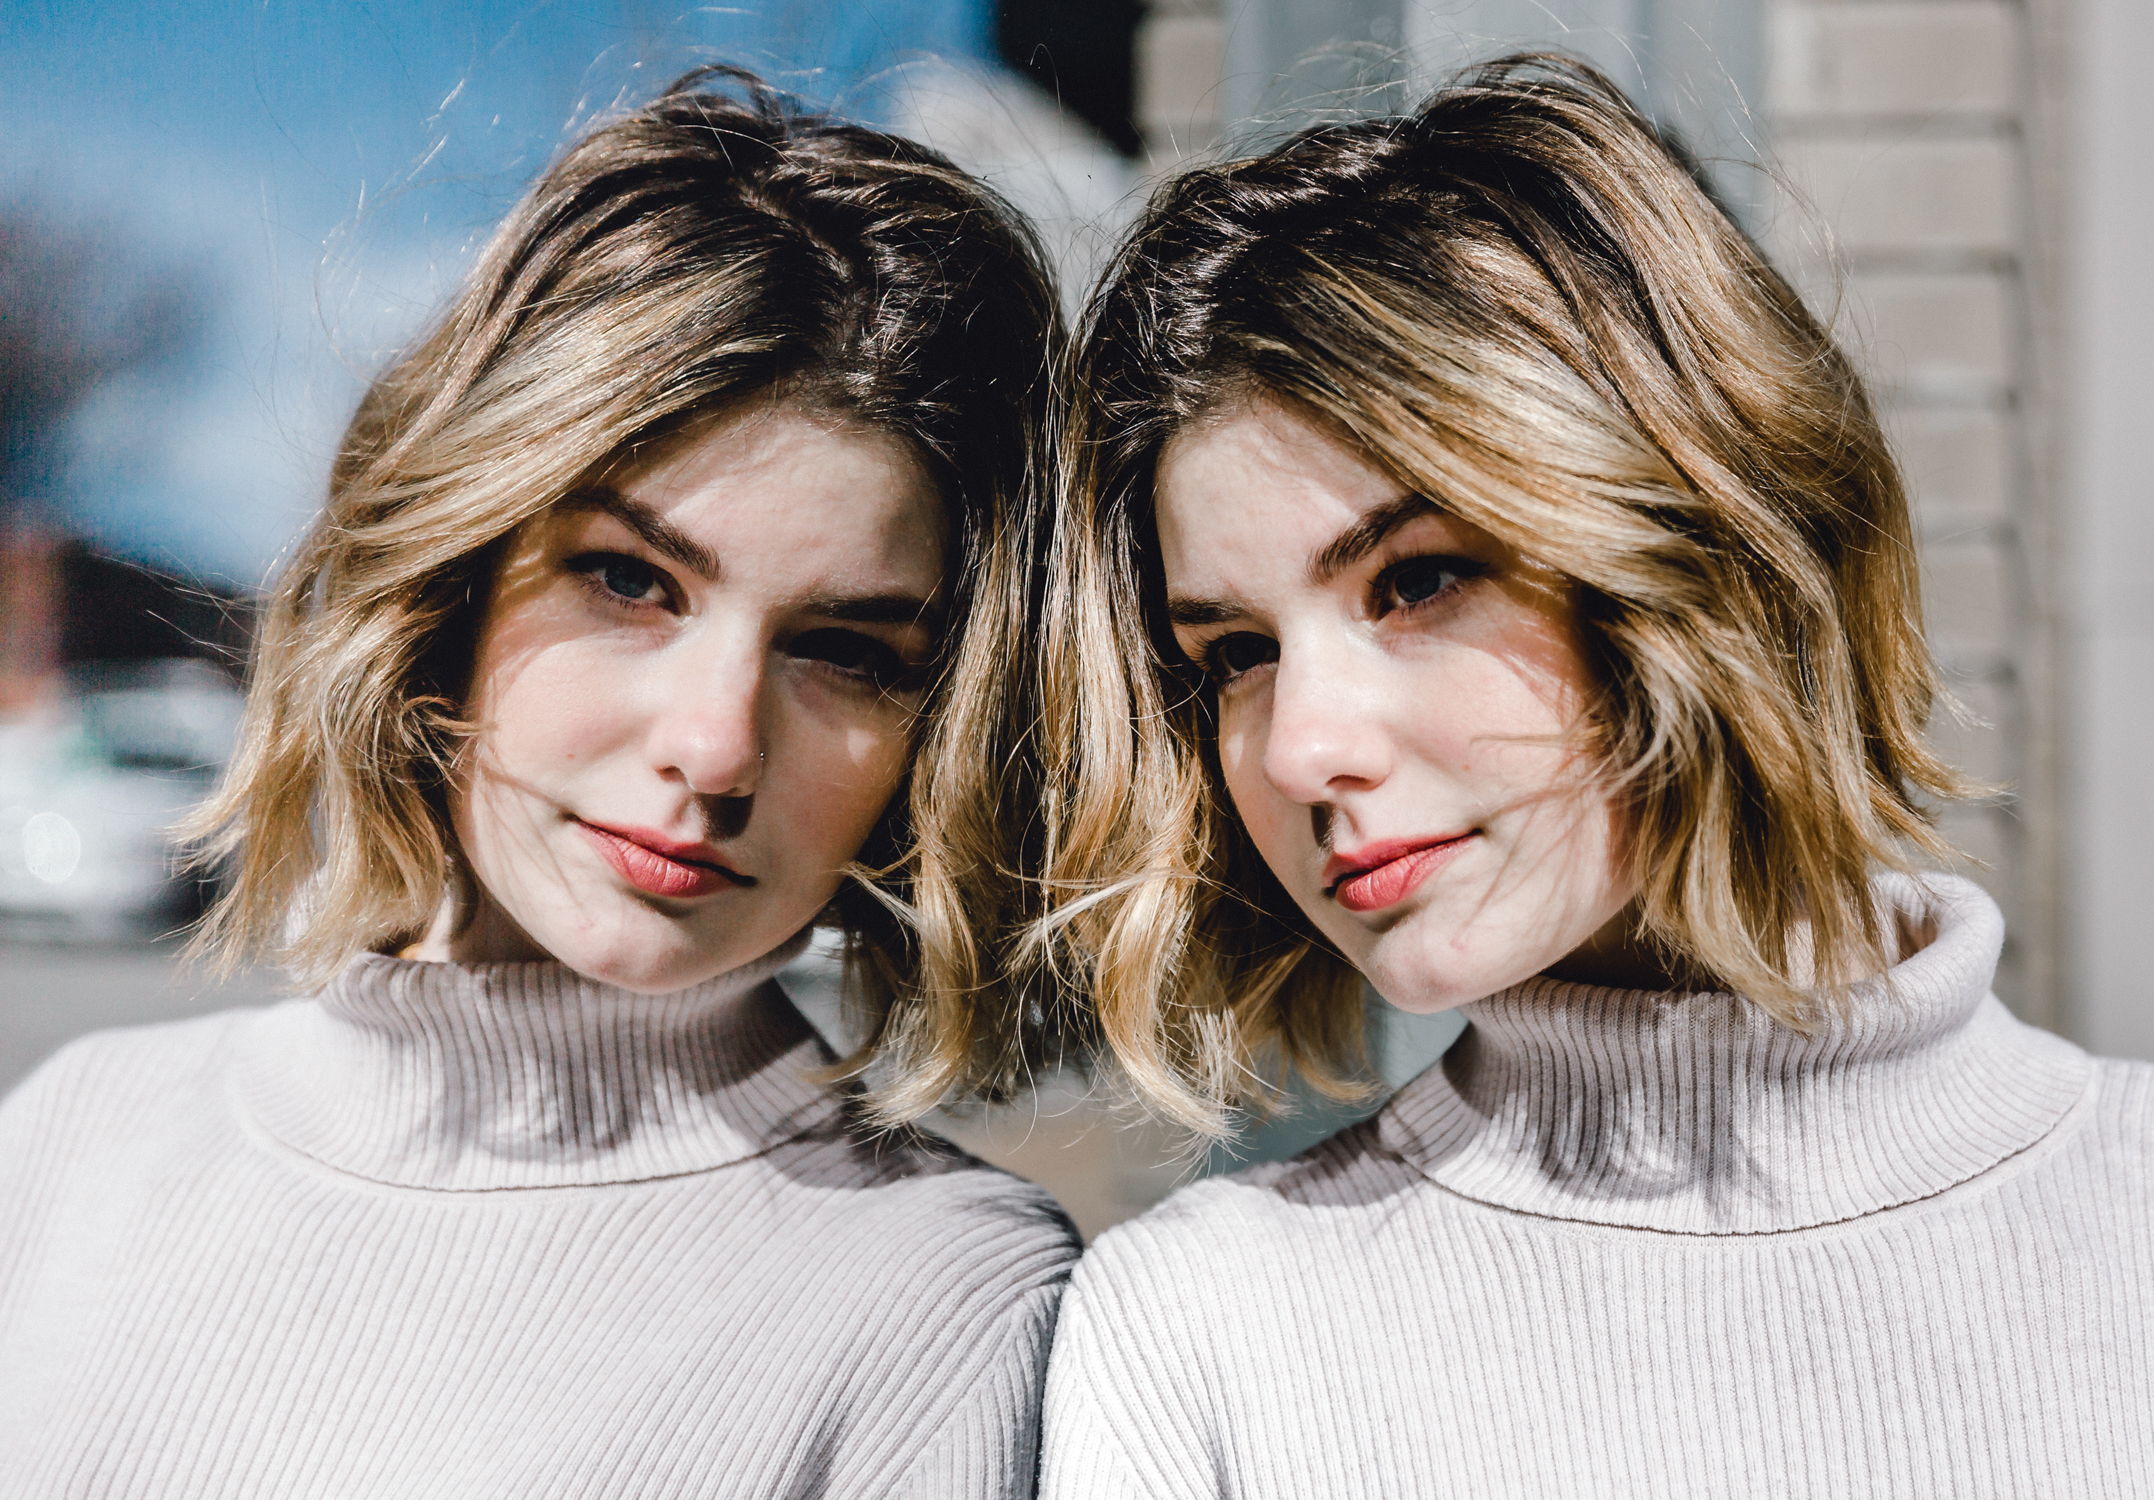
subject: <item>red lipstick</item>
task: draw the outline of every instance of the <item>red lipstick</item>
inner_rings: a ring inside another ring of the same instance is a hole
[[[705,843],[683,843],[650,830],[605,826],[577,819],[576,824],[613,869],[631,885],[650,894],[674,898],[702,897],[729,888],[753,886],[755,880],[724,865],[714,847]]]
[[[1396,840],[1370,844],[1352,852],[1335,854],[1326,864],[1322,873],[1326,893],[1351,912],[1376,911],[1400,901],[1480,833],[1478,829],[1434,839]]]

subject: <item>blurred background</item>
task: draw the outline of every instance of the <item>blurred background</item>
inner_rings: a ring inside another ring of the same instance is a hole
[[[817,104],[924,138],[1000,187],[1041,224],[1073,304],[1150,184],[1185,163],[1250,148],[1318,119],[1401,108],[1458,65],[1526,45],[1563,46],[1605,67],[1706,162],[1718,192],[1856,349],[1873,376],[1916,494],[1933,635],[1972,722],[1935,726],[1952,758],[2007,794],[1947,818],[2009,918],[2000,994],[2024,1016],[2104,1053],[2154,1059],[2154,990],[2135,946],[2154,909],[2154,471],[2140,454],[2154,408],[2153,129],[2129,98],[2154,71],[2154,9],[2141,0],[858,0],[766,0],[693,10],[640,0],[4,2],[0,45],[0,1089],[78,1031],[275,999],[280,977],[258,972],[218,985],[178,967],[173,933],[212,893],[174,874],[164,828],[212,781],[229,749],[255,596],[319,498],[334,442],[365,381],[447,293],[492,225],[569,138],[700,61],[739,61]],[[1089,1233],[1142,1208],[1187,1175],[1233,1164],[1110,1112],[1073,1079],[1048,1079],[1033,1100],[940,1127],[1056,1190]],[[1439,1055],[1458,1023],[1377,1009],[1377,1064],[1393,1086]],[[1240,1158],[1297,1150],[1355,1114],[1311,1106],[1255,1135]],[[821,1024],[836,1024],[827,963],[788,976]]]

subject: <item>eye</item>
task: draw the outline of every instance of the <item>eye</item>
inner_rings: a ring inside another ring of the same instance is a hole
[[[1251,632],[1236,632],[1216,638],[1203,649],[1200,665],[1216,686],[1224,686],[1258,667],[1278,661],[1279,647],[1275,639]]]
[[[612,553],[589,553],[570,559],[567,568],[583,577],[602,595],[621,602],[647,604],[667,603],[666,578],[662,571],[650,563],[624,554]]]
[[[1377,578],[1375,588],[1377,609],[1380,614],[1413,607],[1432,600],[1485,571],[1484,566],[1466,558],[1443,556],[1412,557],[1385,569]]]
[[[878,639],[855,631],[830,628],[808,631],[793,639],[786,648],[788,655],[798,660],[818,662],[879,691],[906,691],[919,685],[920,671],[908,665],[894,647]]]

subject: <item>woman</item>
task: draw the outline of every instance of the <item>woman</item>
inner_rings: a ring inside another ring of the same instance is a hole
[[[1869,403],[1832,341],[1610,84],[1557,60],[1493,64],[1407,118],[1316,129],[1262,157],[1192,173],[1161,192],[1095,299],[1081,347],[1077,482],[1057,542],[1042,744],[1065,748],[1048,889],[1060,961],[1085,966],[1105,1037],[1157,1107],[1214,1130],[1279,1061],[1340,1089],[1350,1082],[1360,976],[1403,1010],[1465,1009],[1463,1040],[1373,1119],[1289,1161],[1195,1186],[1093,1246],[1064,1306],[1048,1389],[1042,1489],[1049,1497],[2128,1494],[2154,1483],[2154,1068],[2099,1060],[2016,1021],[1988,992],[2002,934],[1997,908],[1965,880],[1897,873],[1940,846],[1922,800],[1964,790],[1919,738],[1938,693],[1920,622],[1909,508]]]
[[[299,550],[266,619],[237,760],[201,823],[236,874],[207,934],[230,955],[272,950],[327,984],[314,999],[79,1041],[25,1083],[0,1118],[0,1489],[11,1495],[1026,1495],[1047,1339],[1076,1240],[1043,1193],[886,1123],[1012,1065],[967,1019],[993,993],[966,938],[973,850],[920,811],[992,800],[1001,679],[982,631],[1024,598],[1029,468],[1055,336],[1055,302],[1029,234],[988,191],[910,142],[786,111],[744,75],[697,75],[570,149],[507,221],[438,325],[372,387],[337,458],[327,510]],[[864,984],[874,1098],[829,1086],[830,1056],[772,980],[820,918],[847,930]]]

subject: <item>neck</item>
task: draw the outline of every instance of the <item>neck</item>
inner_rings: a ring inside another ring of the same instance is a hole
[[[1699,976],[1643,937],[1642,907],[1635,899],[1575,949],[1542,971],[1545,976],[1571,984],[1613,989],[1660,992],[1698,988]]]
[[[445,895],[426,931],[417,940],[396,952],[398,958],[416,961],[476,965],[549,961],[553,958],[487,893],[479,889],[467,900],[452,892]]]

